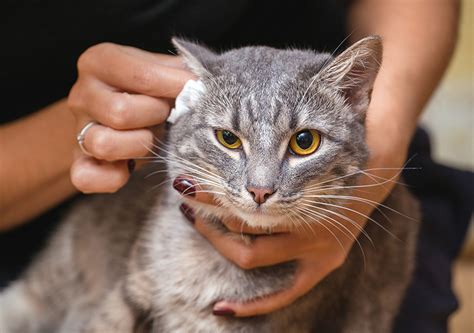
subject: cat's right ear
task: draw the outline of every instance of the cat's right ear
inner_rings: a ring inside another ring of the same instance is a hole
[[[172,42],[178,52],[183,58],[185,63],[193,73],[199,77],[203,77],[210,76],[209,63],[214,60],[218,55],[207,48],[201,45],[182,39],[174,37],[172,38]]]

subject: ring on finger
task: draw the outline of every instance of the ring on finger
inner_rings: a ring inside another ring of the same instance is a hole
[[[77,142],[81,150],[84,154],[88,156],[92,156],[92,155],[86,148],[84,144],[87,131],[93,126],[99,124],[95,121],[90,121],[84,126],[78,134],[76,138],[77,140]]]

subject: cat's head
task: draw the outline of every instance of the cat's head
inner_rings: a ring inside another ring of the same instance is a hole
[[[266,47],[246,47],[218,54],[200,45],[183,40],[173,39],[174,44],[190,69],[198,76],[205,90],[190,102],[191,112],[180,117],[171,129],[169,140],[171,151],[168,156],[170,175],[189,174],[206,190],[214,193],[215,197],[225,210],[244,219],[249,225],[267,227],[283,223],[298,223],[298,218],[319,220],[318,214],[309,212],[309,206],[332,209],[324,204],[338,201],[336,196],[349,193],[347,186],[351,186],[368,159],[364,122],[373,84],[381,62],[382,46],[380,37],[368,37],[359,41],[335,58],[329,54],[303,50],[282,50]]]

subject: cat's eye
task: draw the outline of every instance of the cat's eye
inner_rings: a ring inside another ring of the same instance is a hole
[[[321,141],[321,137],[319,133],[315,130],[309,129],[305,129],[294,134],[290,139],[289,148],[291,152],[297,155],[303,156],[311,154],[315,152],[319,148]]]
[[[227,130],[217,130],[216,132],[216,136],[219,142],[225,147],[231,149],[235,149],[240,148],[242,144],[240,139],[234,134],[231,132]]]

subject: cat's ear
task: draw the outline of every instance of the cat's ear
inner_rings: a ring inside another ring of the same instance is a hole
[[[200,77],[202,77],[210,75],[209,69],[209,63],[217,57],[217,54],[205,47],[196,43],[191,42],[186,40],[174,37],[172,38],[172,42],[175,47],[180,55],[184,58],[185,63],[193,73]]]
[[[381,64],[383,51],[382,40],[379,36],[370,36],[360,40],[351,46],[339,55],[317,74],[317,78],[320,83],[334,87],[341,92],[347,102],[352,108],[363,120],[365,117],[365,113],[370,102],[371,94],[375,79]]]

